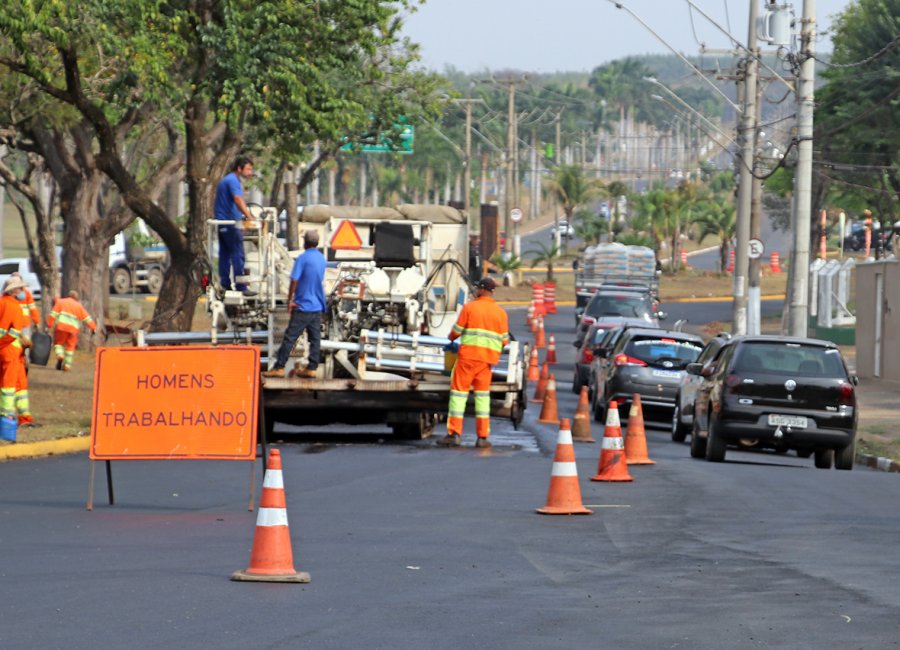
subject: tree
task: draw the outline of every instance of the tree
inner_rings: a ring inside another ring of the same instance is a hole
[[[598,179],[587,179],[580,167],[572,165],[562,165],[555,169],[551,178],[545,181],[545,186],[562,208],[570,225],[577,227],[574,221],[573,216],[576,208],[584,204],[591,199],[602,195],[604,191],[604,184]],[[554,221],[555,227],[558,233],[559,227],[558,214],[554,214]]]
[[[321,141],[321,154],[307,166],[298,184],[304,186],[323,162],[333,157],[343,143],[363,140],[366,134],[388,131],[402,114],[410,119],[435,112],[437,78],[411,69],[417,50],[400,37],[399,12],[407,2],[327,3],[298,3],[287,0],[264,0],[251,4],[232,1],[192,0],[163,4],[117,0],[89,0],[79,3],[21,3],[0,13],[0,65],[32,84],[48,103],[64,106],[72,121],[84,124],[96,168],[112,181],[128,211],[143,218],[165,242],[172,259],[154,316],[154,329],[189,329],[198,295],[196,275],[208,262],[205,247],[214,187],[239,151],[257,151],[281,159],[305,156],[309,143]],[[96,294],[102,274],[94,271],[104,258],[107,233],[119,225],[111,221],[97,228],[98,219],[86,218],[88,226],[74,229],[85,234],[66,255],[77,262],[64,270],[67,278],[76,273],[77,288]],[[153,191],[173,174],[169,161],[184,163],[189,196],[189,214],[183,229],[154,200]],[[155,159],[151,150],[135,166],[127,159],[125,143],[147,133],[152,124],[169,124],[178,146],[158,138],[155,156],[166,161],[158,172],[150,175],[146,161]],[[86,212],[76,210],[72,225],[83,222]]]
[[[702,203],[697,208],[697,213],[690,223],[699,227],[698,243],[702,243],[704,238],[710,235],[719,238],[720,254],[720,271],[723,272],[727,268],[729,247],[732,240],[736,233],[736,215],[734,205],[723,200],[715,200]]]
[[[530,256],[532,263],[546,265],[547,271],[547,280],[552,282],[554,280],[553,269],[553,264],[558,260],[564,259],[568,257],[555,242],[548,245],[538,242],[534,242],[538,248],[529,250],[526,254]]]

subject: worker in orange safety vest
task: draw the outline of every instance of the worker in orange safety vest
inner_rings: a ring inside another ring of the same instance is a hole
[[[29,427],[40,426],[35,424],[30,409],[30,403],[28,385],[28,361],[23,347],[22,357],[15,388],[15,405],[18,416],[18,427]],[[41,323],[40,314],[32,294],[26,286],[19,290],[15,296],[21,308],[25,323],[25,327],[32,326],[36,329]],[[10,277],[21,277],[18,272],[13,272]],[[28,336],[27,330],[22,331]]]
[[[482,448],[490,447],[490,387],[492,376],[492,367],[498,363],[503,347],[509,342],[508,315],[492,298],[497,284],[491,277],[483,277],[476,285],[478,290],[476,299],[464,305],[449,337],[451,343],[444,349],[452,351],[458,344],[458,357],[452,372],[447,425],[448,434],[436,443],[448,447],[460,445],[465,411],[470,388],[475,390],[476,446]]]
[[[16,295],[21,294],[26,285],[21,278],[11,276],[5,281],[0,299],[0,413],[3,417],[16,418],[15,394],[19,373],[23,371],[23,349],[31,346],[30,338],[23,334],[23,330],[28,324]]]
[[[92,334],[96,331],[96,324],[85,308],[78,300],[79,296],[78,291],[69,291],[68,298],[57,298],[50,314],[47,319],[48,328],[53,328],[55,322],[56,324],[54,335],[54,350],[57,360],[56,369],[68,372],[71,368],[81,326],[83,324],[91,330]]]

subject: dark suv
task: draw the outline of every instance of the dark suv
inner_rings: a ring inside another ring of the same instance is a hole
[[[768,336],[736,337],[722,347],[714,359],[705,365],[691,364],[686,371],[705,378],[696,393],[691,444],[691,456],[718,462],[724,460],[728,443],[735,444],[744,439],[753,439],[762,447],[783,451],[793,449],[801,456],[815,455],[815,467],[827,469],[833,464],[837,469],[850,470],[854,465],[857,416],[856,376],[849,374],[839,349],[831,342],[815,339]]]
[[[637,291],[615,290],[598,290],[593,295],[586,306],[576,330],[575,345],[580,346],[589,326],[596,321],[602,318],[621,318],[640,319],[646,321],[650,327],[658,325],[658,320],[653,301],[649,294]]]
[[[632,328],[624,331],[603,362],[595,385],[594,419],[602,422],[605,409],[610,400],[616,400],[620,409],[627,409],[636,393],[640,395],[645,418],[651,419],[656,411],[668,421],[675,404],[675,396],[688,365],[696,360],[704,346],[702,337],[693,334],[658,329]]]

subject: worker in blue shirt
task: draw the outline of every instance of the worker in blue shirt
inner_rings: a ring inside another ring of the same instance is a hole
[[[290,285],[288,293],[288,308],[290,320],[278,351],[275,366],[262,374],[266,377],[284,377],[286,364],[296,342],[302,332],[306,331],[309,344],[308,364],[306,368],[296,373],[298,377],[315,378],[320,355],[322,315],[326,308],[324,289],[325,256],[318,249],[319,237],[317,231],[305,231],[303,238],[305,251],[296,259],[292,269]]]
[[[221,286],[228,291],[232,288],[231,277],[233,273],[235,280],[235,289],[246,292],[248,288],[246,284],[236,282],[237,278],[244,275],[244,254],[242,224],[243,219],[252,220],[252,216],[243,197],[241,179],[253,177],[253,161],[248,157],[241,156],[236,159],[230,172],[217,185],[214,204],[214,218],[218,221],[235,221],[235,224],[218,224],[219,258],[219,270]]]

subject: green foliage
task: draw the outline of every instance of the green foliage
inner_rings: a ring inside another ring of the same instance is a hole
[[[513,253],[506,255],[498,253],[491,258],[491,262],[503,273],[509,273],[517,271],[522,265],[522,260]]]
[[[604,193],[604,187],[600,179],[587,179],[581,167],[573,165],[561,165],[553,170],[553,176],[545,181],[545,186],[563,208],[567,218],[571,222],[573,213],[578,206],[582,205],[591,199],[600,196]]]
[[[527,251],[526,255],[530,256],[532,263],[536,264],[545,265],[547,269],[547,279],[553,281],[553,264],[557,261],[571,257],[571,255],[564,253],[560,247],[554,242],[548,245],[539,242],[535,242],[537,248]]]
[[[616,241],[624,245],[644,246],[656,250],[656,244],[651,236],[635,232],[627,232],[617,236]]]

